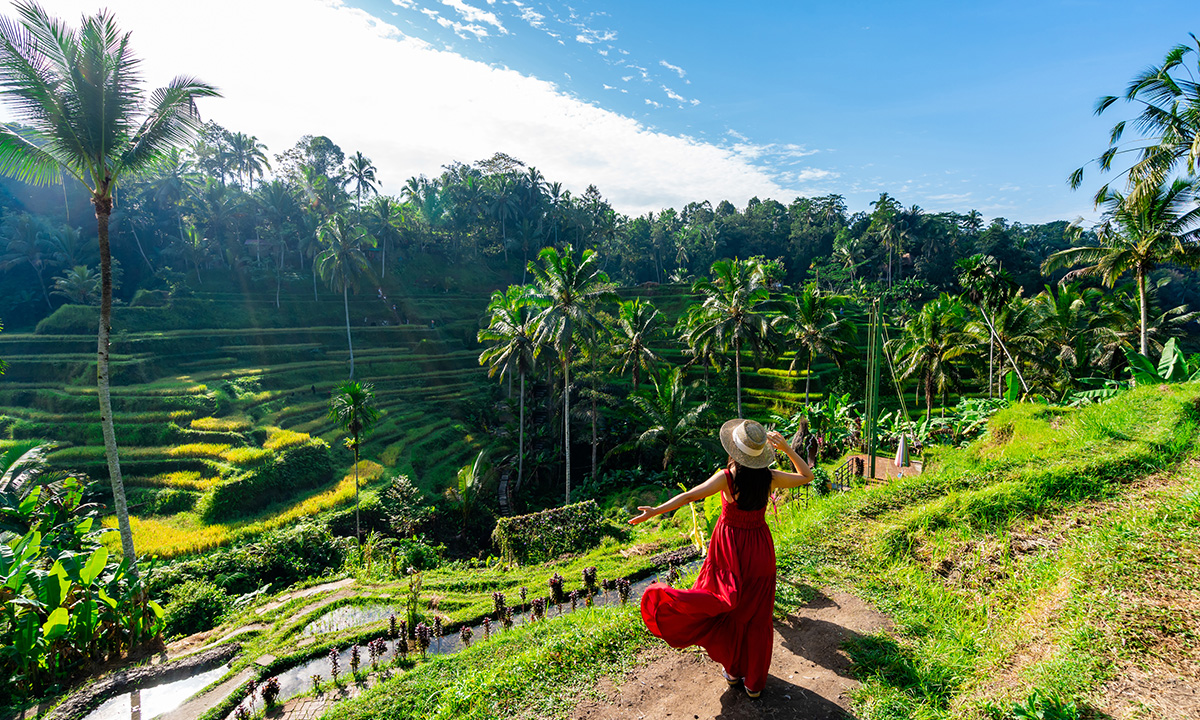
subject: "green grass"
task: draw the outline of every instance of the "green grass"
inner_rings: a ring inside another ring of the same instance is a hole
[[[353,701],[340,703],[324,716],[330,720],[434,718],[563,718],[581,697],[595,696],[595,684],[598,677],[630,668],[636,660],[638,650],[652,639],[642,626],[636,604],[621,607],[581,610],[551,621],[527,624],[473,645],[455,656],[434,658],[382,682]]]
[[[1124,667],[1171,660],[1170,648],[1195,641],[1200,615],[1193,610],[1200,597],[1200,471],[1192,460],[1200,385],[1137,389],[1113,402],[1074,411],[1022,404],[997,414],[985,436],[968,448],[941,453],[924,475],[831,497],[777,533],[781,573],[795,582],[839,585],[862,595],[895,619],[894,633],[856,639],[847,649],[864,684],[855,694],[856,710],[862,718],[986,718],[989,705],[1007,709],[1036,689],[1046,696],[1100,704],[1103,685]],[[1036,540],[1031,552],[1012,549]]]

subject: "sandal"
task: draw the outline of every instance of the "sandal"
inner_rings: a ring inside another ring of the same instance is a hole
[[[722,675],[725,680],[729,686],[735,686],[742,681],[741,679],[732,677],[722,668]]]
[[[753,699],[760,698],[762,691],[751,691],[747,689],[747,694],[749,698]]]

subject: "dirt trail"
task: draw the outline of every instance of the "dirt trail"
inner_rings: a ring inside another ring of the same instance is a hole
[[[650,662],[622,679],[603,678],[597,689],[605,700],[583,702],[573,711],[572,720],[707,719],[751,720],[760,718],[818,720],[850,718],[848,692],[859,684],[848,675],[849,659],[839,646],[848,639],[890,628],[890,619],[850,594],[829,590],[781,622],[776,620],[771,674],[761,698],[751,701],[741,686],[730,688],[721,677],[721,668],[696,648],[677,652],[664,646],[649,653]]]

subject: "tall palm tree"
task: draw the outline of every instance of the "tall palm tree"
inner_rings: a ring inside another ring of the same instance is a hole
[[[1042,272],[1047,273],[1055,269],[1085,265],[1067,276],[1097,274],[1105,285],[1112,287],[1123,274],[1130,271],[1136,279],[1140,310],[1140,353],[1147,355],[1147,275],[1160,264],[1171,262],[1195,267],[1200,264],[1200,248],[1196,227],[1200,220],[1200,207],[1195,204],[1195,181],[1178,179],[1154,189],[1127,196],[1110,189],[1101,200],[1104,211],[1101,224],[1095,229],[1099,246],[1074,247],[1053,254],[1043,262]]]
[[[659,318],[660,314],[653,304],[640,298],[629,301],[620,302],[610,350],[615,359],[620,362],[619,373],[631,371],[634,391],[639,388],[639,369],[649,372],[661,359],[648,345],[661,334]]]
[[[56,184],[69,174],[88,188],[95,208],[100,251],[102,291],[97,353],[98,399],[114,501],[125,557],[132,563],[136,562],[113,426],[109,382],[109,338],[111,330],[112,276],[108,223],[112,211],[114,190],[124,174],[142,172],[172,147],[188,143],[200,126],[195,100],[220,95],[214,87],[189,77],[178,77],[146,98],[142,88],[138,60],[131,51],[128,33],[121,33],[107,10],[82,19],[79,29],[71,28],[29,0],[21,0],[15,5],[20,21],[0,23],[0,92],[18,119],[33,130],[21,135],[6,126],[0,128],[0,173],[34,184]]]
[[[1009,359],[1025,391],[1029,389],[1018,365],[1009,352],[1008,348],[996,333],[994,318],[996,312],[1014,298],[1020,288],[1008,273],[1001,268],[995,258],[989,255],[977,254],[957,261],[958,279],[964,291],[964,296],[977,308],[988,332],[987,343],[989,350],[989,396],[993,384],[996,344]]]
[[[805,361],[805,402],[807,406],[809,396],[812,360],[816,355],[830,356],[840,365],[840,356],[850,350],[857,334],[857,326],[838,312],[848,301],[844,296],[821,293],[814,284],[809,284],[797,295],[784,296],[782,315],[775,319],[775,326],[780,330],[785,341],[795,344],[797,351],[789,367],[792,372],[803,355]]]
[[[647,427],[635,441],[638,447],[662,446],[664,451],[662,468],[665,470],[680,451],[688,447],[703,448],[711,434],[702,427],[702,421],[710,406],[707,401],[693,405],[689,397],[688,388],[683,384],[684,373],[682,368],[673,367],[651,376],[652,389],[637,391],[629,398],[641,415],[640,422]]]
[[[594,250],[586,249],[576,263],[572,247],[568,244],[561,253],[554,247],[544,248],[538,255],[541,265],[531,262],[528,269],[536,281],[531,297],[540,310],[535,317],[538,342],[552,346],[560,360],[563,380],[563,410],[566,504],[570,504],[571,470],[570,455],[570,362],[576,334],[583,331],[595,322],[594,310],[596,303],[613,297],[607,275],[601,270],[599,257]]]
[[[952,360],[970,351],[971,337],[963,332],[966,319],[963,305],[956,299],[944,293],[940,297],[927,303],[910,323],[906,325],[901,336],[890,341],[887,348],[899,364],[901,379],[918,376],[918,389],[924,388],[927,419],[931,417],[934,392],[942,394],[957,381],[958,372]]]
[[[519,439],[516,490],[520,490],[523,478],[526,378],[535,369],[537,356],[536,327],[533,321],[530,288],[522,286],[510,286],[506,292],[494,291],[487,310],[489,319],[487,328],[479,331],[478,341],[491,344],[480,354],[479,364],[489,366],[489,378],[499,374],[502,380],[516,374],[519,378]]]
[[[336,388],[330,401],[329,417],[337,422],[340,428],[351,434],[355,465],[355,482],[356,540],[361,541],[361,533],[359,513],[359,477],[358,470],[361,438],[372,429],[379,416],[372,385],[359,383],[353,380],[347,380]]]
[[[315,271],[335,290],[341,290],[343,294],[350,364],[349,379],[354,378],[354,359],[348,305],[348,290],[356,285],[360,277],[369,271],[369,264],[362,249],[368,246],[374,246],[374,242],[360,226],[352,224],[341,214],[335,214],[318,229],[318,237],[324,247],[314,260]]]
[[[361,211],[362,197],[365,189],[367,193],[377,193],[376,176],[377,168],[372,164],[371,160],[363,155],[360,150],[348,159],[348,172],[345,180],[347,184],[354,183],[356,192],[356,210]]]
[[[244,175],[247,181],[247,189],[252,191],[254,175],[263,176],[265,170],[271,170],[266,154],[267,146],[255,137],[241,132],[228,135],[228,141],[231,169],[239,175]]]
[[[1126,120],[1118,121],[1111,131],[1109,148],[1097,159],[1101,170],[1108,171],[1117,155],[1129,151],[1136,152],[1138,159],[1127,172],[1131,195],[1155,194],[1182,160],[1189,175],[1194,176],[1200,163],[1200,82],[1200,41],[1195,34],[1190,34],[1195,47],[1183,44],[1173,47],[1166,55],[1161,65],[1150,67],[1133,78],[1122,97],[1125,101],[1141,105],[1142,109],[1132,122],[1134,127],[1148,137],[1149,143],[1139,147],[1122,149],[1120,144],[1128,124]],[[1106,95],[1098,100],[1094,113],[1100,115],[1121,98]],[[1082,184],[1084,172],[1080,167],[1069,178],[1070,186],[1075,190]],[[1108,182],[1096,194],[1096,204],[1101,204],[1110,195]],[[1195,72],[1189,72],[1184,63],[1193,52],[1197,61]]]
[[[393,198],[378,194],[368,205],[365,221],[370,232],[378,241],[381,252],[380,277],[386,277],[386,254],[388,246],[399,241],[400,237],[400,227],[404,221],[404,215],[402,205]]]
[[[719,346],[732,350],[735,366],[737,415],[742,417],[740,358],[742,349],[749,345],[759,357],[770,343],[772,317],[770,295],[760,266],[752,261],[722,260],[714,262],[711,269],[712,278],[695,281],[692,292],[703,296],[693,334],[699,336],[710,335]]]

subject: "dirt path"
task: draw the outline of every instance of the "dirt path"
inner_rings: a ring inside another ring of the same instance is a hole
[[[596,688],[606,700],[581,702],[572,715],[573,720],[706,719],[752,720],[757,718],[818,720],[850,718],[848,692],[859,684],[848,675],[849,659],[839,647],[848,639],[890,628],[888,618],[852,595],[828,590],[782,622],[776,620],[771,673],[761,698],[751,701],[740,686],[731,689],[721,677],[721,668],[698,649],[675,651],[663,645],[649,653],[649,662],[617,682],[604,677]]]

